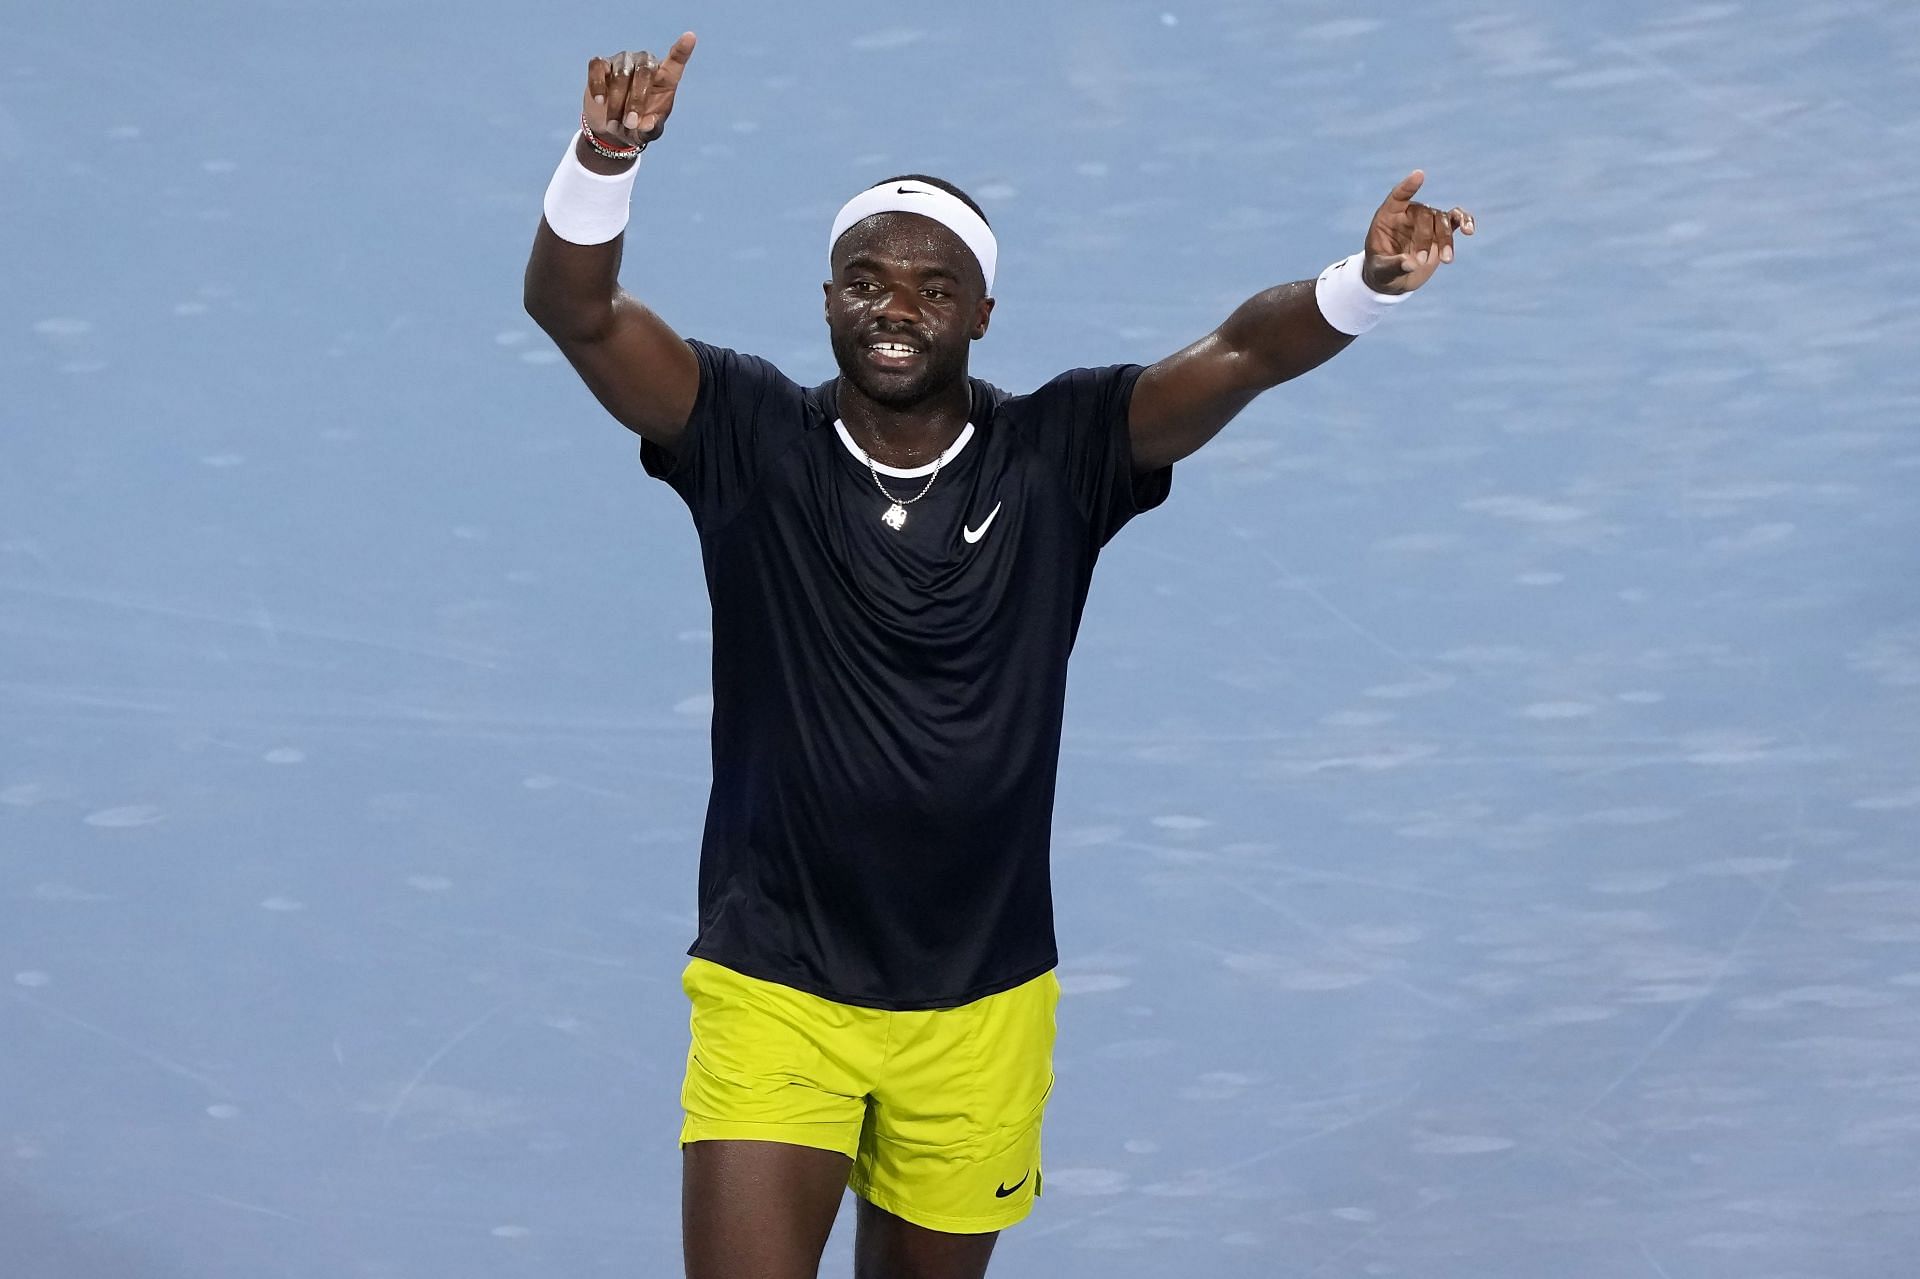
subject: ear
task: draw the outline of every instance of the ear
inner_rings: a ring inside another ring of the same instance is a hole
[[[832,292],[832,284],[830,280],[822,282],[823,296],[823,313],[830,321],[830,312]]]
[[[970,340],[981,340],[988,330],[995,301],[991,296],[980,300]]]

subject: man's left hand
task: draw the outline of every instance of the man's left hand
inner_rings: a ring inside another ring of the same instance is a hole
[[[1470,213],[1457,206],[1446,213],[1412,200],[1424,182],[1424,171],[1416,170],[1398,184],[1376,212],[1366,238],[1362,278],[1368,287],[1381,294],[1409,293],[1427,282],[1443,263],[1451,262],[1454,254],[1453,239],[1456,232],[1469,236],[1474,233],[1474,221]]]

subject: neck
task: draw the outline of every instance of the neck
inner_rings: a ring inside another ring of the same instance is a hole
[[[965,378],[915,404],[904,408],[880,404],[866,396],[852,381],[842,376],[838,381],[837,404],[839,415],[858,442],[880,463],[906,468],[926,464],[950,446],[967,424],[971,408],[971,390]]]

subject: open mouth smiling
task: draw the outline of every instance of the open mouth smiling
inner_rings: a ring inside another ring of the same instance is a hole
[[[864,344],[870,361],[883,367],[903,367],[917,361],[924,353],[921,347],[895,338],[871,338]]]

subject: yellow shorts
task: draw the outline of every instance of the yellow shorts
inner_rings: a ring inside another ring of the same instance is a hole
[[[682,984],[691,1002],[692,1041],[681,1098],[686,1114],[680,1142],[737,1139],[773,1141],[837,1151],[854,1159],[848,1185],[862,1198],[914,1224],[949,1233],[994,1232],[1025,1218],[1040,1190],[1040,1135],[1043,1110],[1051,1088],[1058,982],[1051,971],[1007,991],[949,1010],[894,1012],[843,1005],[695,958],[686,968]]]

